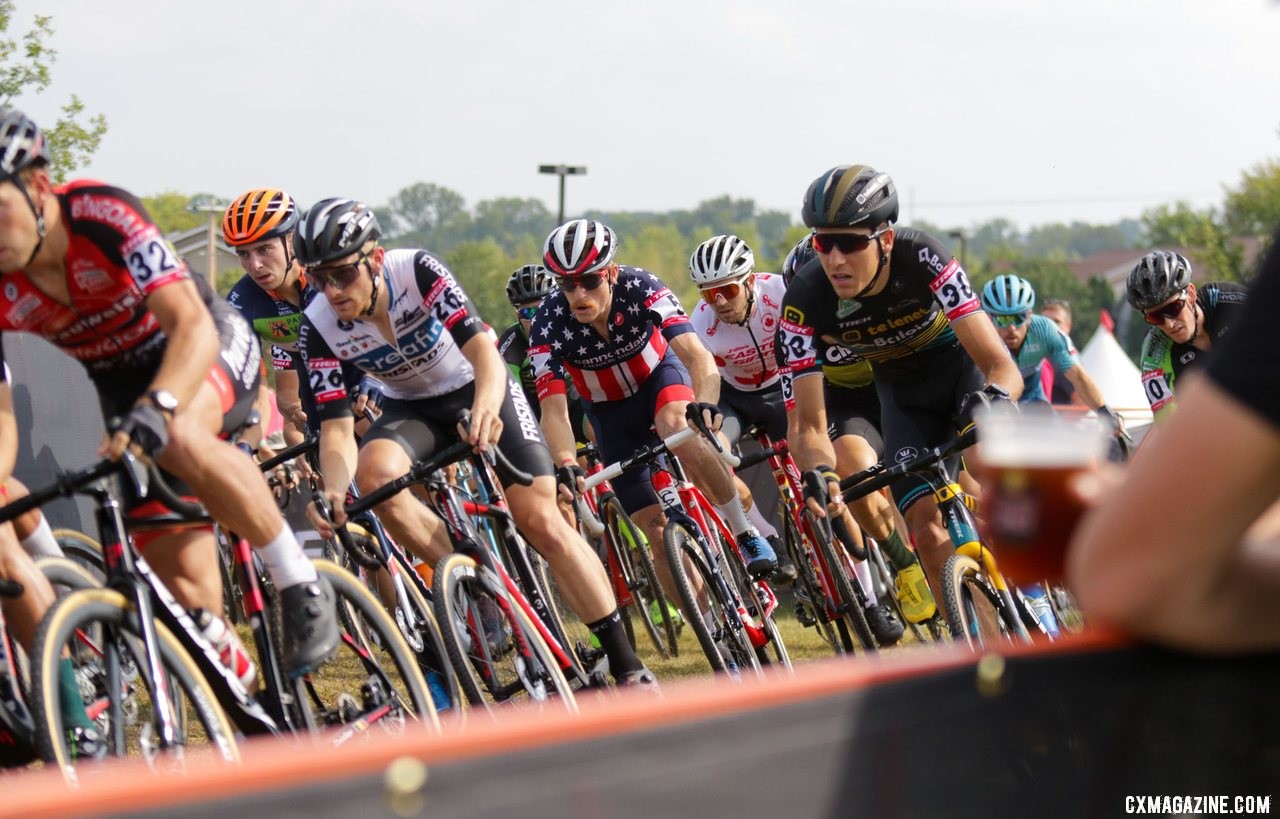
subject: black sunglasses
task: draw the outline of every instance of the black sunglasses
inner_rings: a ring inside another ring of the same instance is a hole
[[[1186,304],[1187,296],[1185,289],[1173,302],[1152,310],[1144,312],[1144,317],[1147,323],[1157,326],[1161,325],[1167,320],[1177,320]]]
[[[602,272],[598,273],[592,273],[580,276],[556,276],[555,280],[559,288],[566,293],[570,293],[580,287],[587,291],[593,290],[599,287],[607,277],[607,273]]]
[[[363,253],[356,261],[347,265],[317,268],[311,268],[310,273],[319,283],[321,287],[330,286],[340,290],[345,289],[351,285],[360,275],[360,266],[369,259],[368,253]]]
[[[812,245],[816,252],[826,255],[838,248],[842,254],[850,254],[864,250],[875,240],[886,232],[889,228],[884,228],[871,234],[841,233],[812,233]]]

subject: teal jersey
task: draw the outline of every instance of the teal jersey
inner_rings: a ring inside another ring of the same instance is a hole
[[[1024,387],[1020,402],[1037,401],[1048,401],[1040,377],[1040,365],[1043,360],[1048,359],[1058,375],[1062,375],[1079,363],[1077,352],[1069,337],[1051,320],[1039,315],[1033,315],[1030,320],[1030,327],[1015,358],[1024,382]]]

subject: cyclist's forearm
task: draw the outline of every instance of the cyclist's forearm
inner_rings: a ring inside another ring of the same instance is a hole
[[[354,419],[349,417],[324,421],[321,425],[320,442],[318,451],[321,473],[326,491],[343,492],[350,484],[354,476],[358,454],[354,436]]]
[[[542,417],[541,427],[555,464],[559,465],[576,460],[576,445],[568,412],[567,398],[562,394],[547,395],[541,402]]]
[[[806,424],[793,426],[789,433],[789,447],[798,468],[802,471],[808,471],[821,465],[832,466],[837,462],[835,452],[825,430]]]
[[[1078,365],[1066,371],[1065,376],[1075,389],[1082,402],[1088,407],[1095,410],[1104,405],[1105,401],[1100,390],[1096,384],[1083,368]]]

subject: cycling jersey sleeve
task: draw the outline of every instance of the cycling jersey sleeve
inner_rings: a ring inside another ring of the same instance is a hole
[[[687,314],[676,295],[653,273],[634,267],[636,278],[628,282],[627,286],[635,285],[643,289],[645,307],[650,311],[656,325],[668,341],[680,335],[694,330]]]
[[[165,285],[192,278],[186,264],[167,240],[137,197],[121,189],[85,180],[66,186],[67,203],[77,230],[93,239],[110,261],[117,262],[127,270],[141,292],[146,296]]]
[[[1061,374],[1066,372],[1079,364],[1079,358],[1070,339],[1060,330],[1046,334],[1049,340],[1046,344],[1047,352],[1046,356],[1052,363],[1054,369]]]
[[[978,295],[972,287],[964,269],[939,240],[925,233],[915,232],[919,246],[918,255],[933,276],[929,286],[935,298],[941,306],[948,320],[954,323],[959,319],[981,312],[981,303]]]
[[[424,307],[432,311],[433,315],[449,332],[460,349],[475,335],[489,333],[488,329],[452,273],[442,261],[426,251],[418,251],[414,257],[414,273],[419,288],[424,298]]]
[[[343,371],[343,362],[334,354],[325,340],[308,319],[304,318],[299,328],[299,351],[305,370],[305,374],[315,399],[319,421],[323,421],[352,416],[351,404]]]

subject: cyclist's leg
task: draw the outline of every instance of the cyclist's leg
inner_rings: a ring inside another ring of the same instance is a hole
[[[415,460],[427,457],[444,442],[455,438],[441,422],[423,416],[421,402],[384,399],[381,416],[361,440],[355,479],[361,493],[367,493],[407,473]],[[433,565],[452,550],[443,523],[432,510],[406,489],[375,508],[375,512],[394,540],[415,555]]]
[[[65,557],[44,514],[37,508],[15,518],[12,522],[18,540],[29,555],[34,559],[42,557]],[[12,475],[3,486],[3,493],[7,502],[23,497],[29,494],[26,486]]]
[[[19,596],[0,598],[9,629],[28,652],[32,651],[32,640],[38,623],[54,600],[54,592],[48,581],[36,567],[32,559],[21,546],[11,525],[0,525],[0,577],[22,585],[23,591]]]

